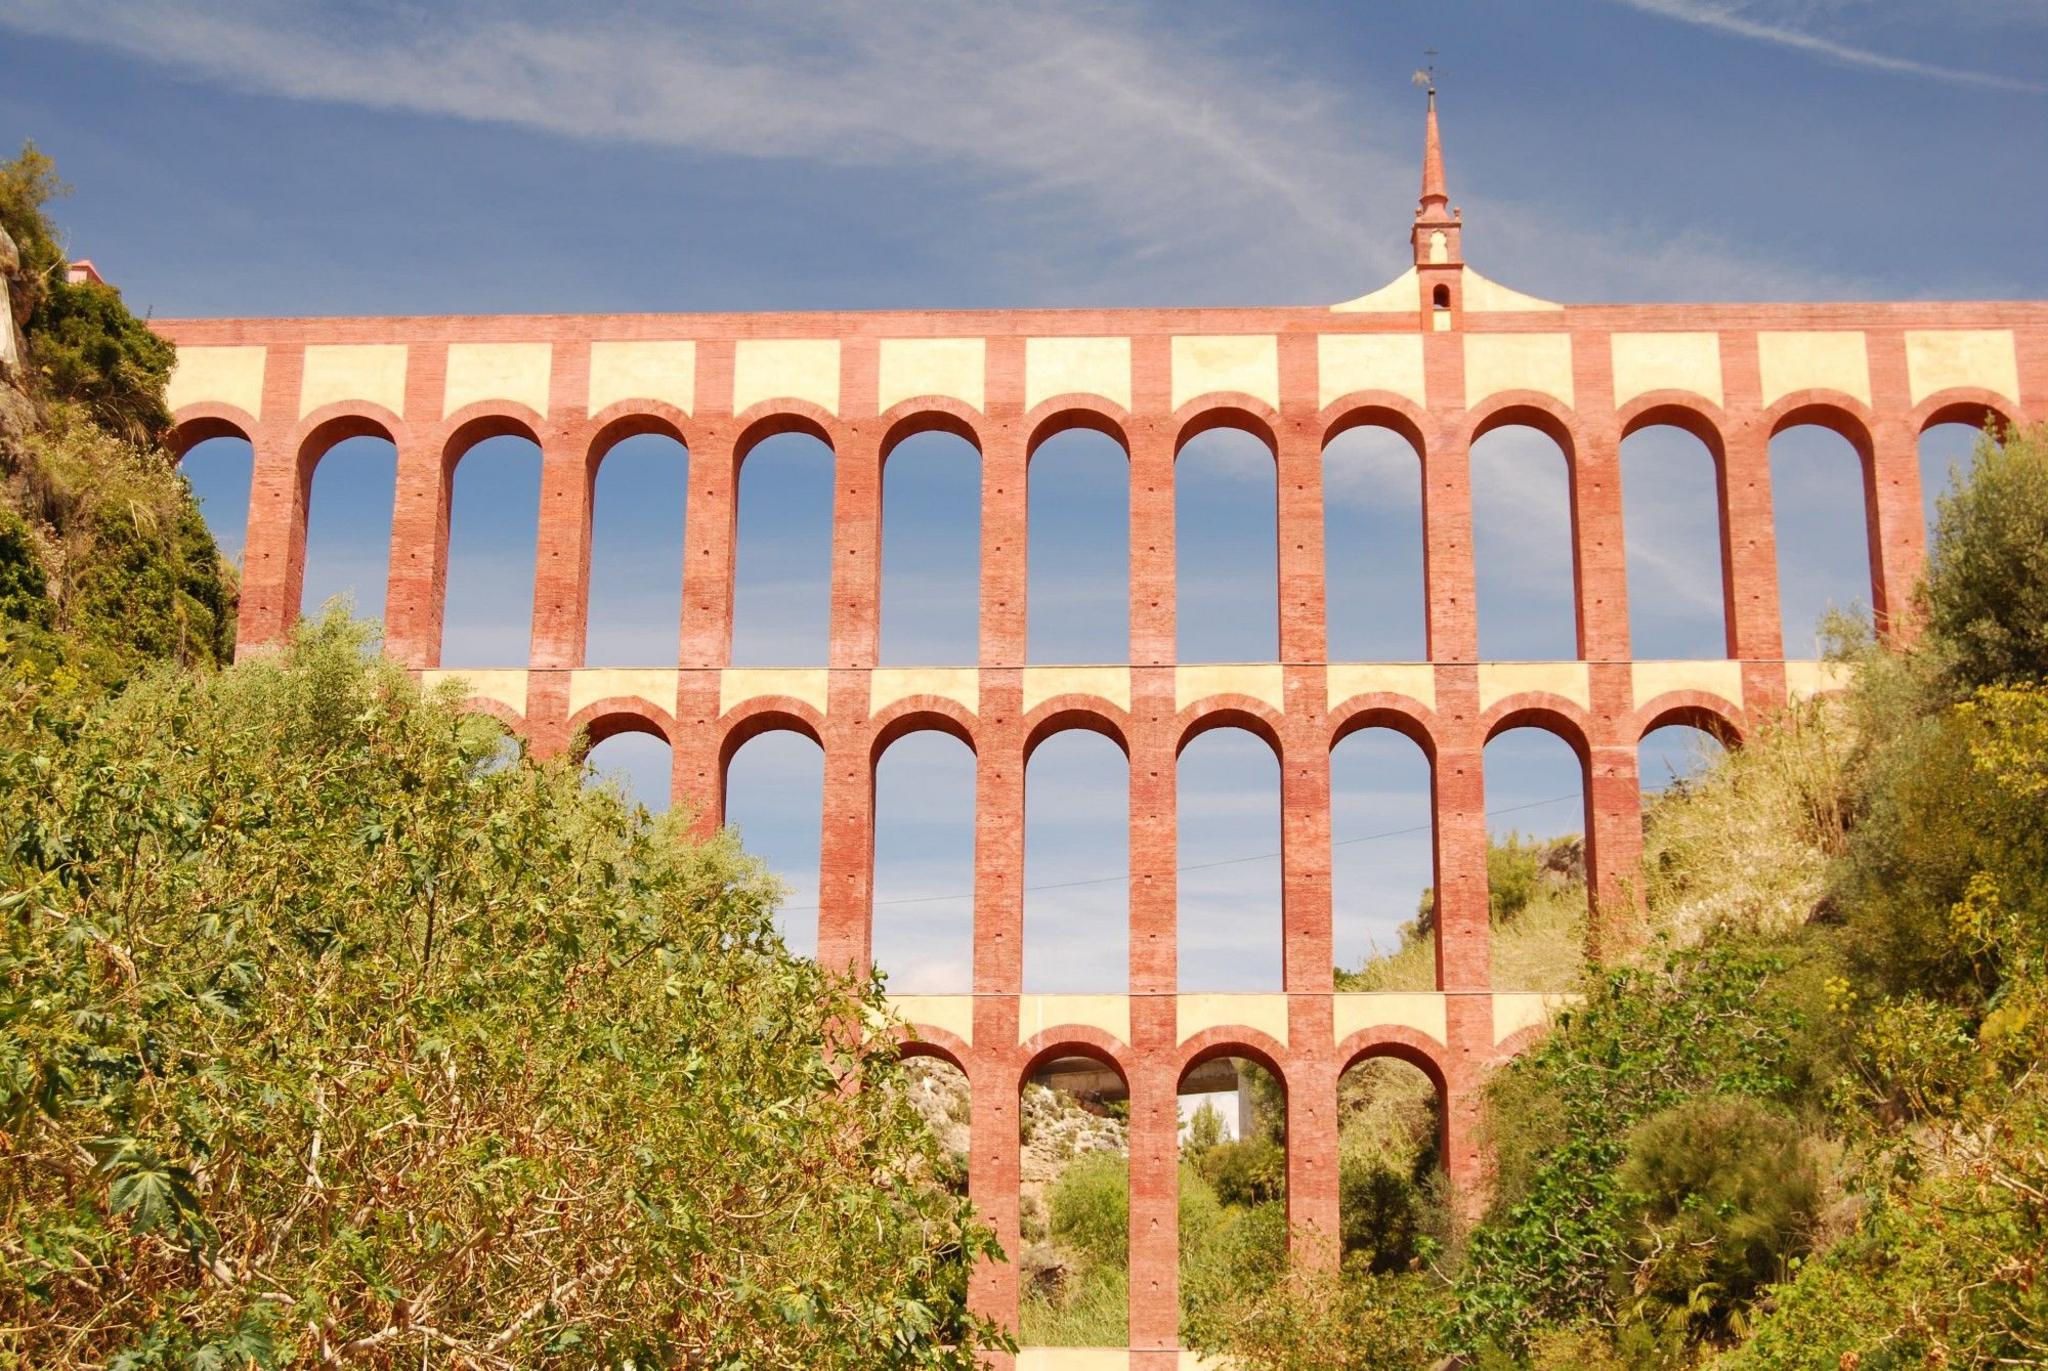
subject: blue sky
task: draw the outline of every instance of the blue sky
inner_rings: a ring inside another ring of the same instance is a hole
[[[57,209],[75,255],[92,257],[140,310],[179,315],[1326,303],[1363,293],[1402,268],[1417,176],[1419,108],[1407,74],[1437,47],[1452,197],[1465,208],[1467,259],[1512,286],[1562,300],[2040,298],[2048,294],[2048,7],[2035,0],[1589,0],[1568,4],[911,3],[587,6],[0,0],[0,130],[37,139],[78,190]],[[1033,760],[1028,827],[1026,977],[1033,990],[1121,986],[1123,761],[1098,738],[1072,738]],[[1276,776],[1270,755],[1223,735],[1190,752],[1183,773],[1183,929],[1187,985],[1251,989],[1278,983]],[[899,744],[878,776],[877,949],[905,989],[965,987],[973,758],[948,739]],[[1119,659],[1125,629],[1122,456],[1098,435],[1071,434],[1040,454],[1031,493],[1031,652],[1037,661]],[[1245,436],[1218,432],[1190,449],[1179,472],[1184,658],[1271,655],[1272,467]],[[1507,430],[1474,448],[1482,652],[1500,658],[1572,655],[1562,464],[1540,438]],[[888,472],[883,653],[893,663],[964,661],[972,655],[976,466],[972,449],[935,435],[902,450]],[[1421,652],[1414,460],[1365,431],[1333,443],[1328,463],[1333,657],[1405,659]],[[1710,468],[1690,438],[1653,430],[1623,453],[1637,655],[1717,655],[1721,640]],[[829,454],[793,435],[757,453],[743,475],[737,662],[806,663],[822,657]],[[687,454],[651,437],[618,449],[599,476],[591,662],[656,665],[673,659]],[[1425,770],[1401,741],[1365,735],[1334,758],[1339,959],[1389,944],[1429,876]],[[446,660],[466,666],[524,659],[538,454],[496,439],[457,472]],[[1788,651],[1801,656],[1826,605],[1868,600],[1856,465],[1838,439],[1795,431],[1773,445]],[[308,605],[345,590],[379,613],[391,494],[390,450],[357,439],[318,470],[309,535]],[[808,743],[772,734],[741,751],[730,816],[788,882],[791,938],[807,946],[816,891],[818,757]],[[1552,834],[1579,827],[1577,768],[1555,739],[1510,734],[1488,751],[1495,826]],[[194,453],[189,470],[225,545],[240,547],[247,457],[222,444]],[[596,760],[652,800],[665,789],[666,758],[642,739],[617,739]],[[1682,747],[1646,747],[1645,783],[1667,779]],[[1967,441],[1943,433],[1923,453],[1934,476]]]

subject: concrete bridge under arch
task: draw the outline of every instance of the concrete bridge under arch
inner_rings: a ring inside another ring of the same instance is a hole
[[[1862,462],[1874,609],[1897,629],[1925,553],[1917,439],[1934,423],[2048,419],[2048,303],[1561,305],[1500,287],[1466,266],[1442,181],[1433,107],[1411,269],[1379,291],[1327,308],[170,320],[155,326],[180,346],[170,393],[180,446],[239,433],[255,451],[237,651],[259,652],[286,634],[299,606],[312,470],[338,440],[378,433],[398,450],[387,606],[389,654],[427,680],[460,674],[474,700],[545,753],[631,729],[671,744],[674,794],[711,825],[723,814],[725,767],[740,743],[770,728],[809,734],[826,756],[818,955],[863,964],[870,950],[874,766],[891,739],[925,727],[959,736],[977,755],[972,995],[903,997],[919,1050],[957,1062],[973,1088],[970,1192],[1011,1251],[1018,1249],[1018,1087],[1040,1063],[1083,1056],[1115,1068],[1130,1090],[1131,1347],[1101,1354],[1025,1352],[1020,1366],[1177,1367],[1176,1096],[1184,1071],[1228,1053],[1268,1062],[1287,1089],[1289,1223],[1298,1252],[1329,1260],[1337,1224],[1337,1078],[1354,1060],[1389,1054],[1421,1066],[1443,1095],[1446,1169],[1467,1195],[1485,1186],[1475,1113],[1484,1072],[1540,1033],[1556,997],[1498,988],[1489,940],[1482,750],[1498,731],[1531,723],[1562,736],[1581,760],[1595,950],[1626,942],[1641,838],[1637,743],[1673,720],[1739,735],[1760,714],[1831,684],[1821,663],[1787,659],[1781,636],[1768,443],[1784,428],[1817,423],[1845,436]],[[1176,977],[1176,758],[1192,737],[1225,725],[1263,737],[1282,765],[1284,988],[1273,994],[1181,994]],[[1037,996],[1021,988],[1025,761],[1044,738],[1073,727],[1107,734],[1129,757],[1129,993]],[[1339,994],[1332,974],[1330,755],[1340,739],[1364,726],[1391,726],[1417,742],[1433,770],[1438,984],[1426,993]],[[1174,465],[1184,443],[1219,424],[1250,430],[1270,448],[1278,481],[1279,649],[1272,661],[1186,665],[1175,660]],[[1025,655],[1027,469],[1040,443],[1074,426],[1109,432],[1130,460],[1129,657],[1113,664],[1034,666]],[[932,428],[964,436],[982,457],[979,654],[973,667],[885,667],[878,662],[882,467],[897,443]],[[1427,659],[1409,663],[1332,662],[1327,651],[1323,446],[1360,423],[1393,429],[1412,447],[1422,476]],[[1568,463],[1578,651],[1574,661],[1479,660],[1468,449],[1508,423],[1553,437]],[[738,471],[755,443],[791,429],[816,435],[835,454],[829,660],[812,669],[731,666]],[[1697,435],[1716,463],[1727,652],[1710,660],[1637,661],[1631,653],[1618,450],[1632,431],[1666,423]],[[647,431],[673,435],[691,454],[679,655],[631,669],[585,667],[594,474],[614,443]],[[530,660],[457,673],[440,670],[451,474],[471,444],[508,432],[537,442],[543,463]],[[1015,1319],[1017,1277],[1001,1266],[980,1272],[973,1296],[989,1312]]]

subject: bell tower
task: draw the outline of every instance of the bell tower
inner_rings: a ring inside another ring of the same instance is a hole
[[[1433,73],[1428,77],[1426,126],[1420,197],[1412,232],[1412,244],[1425,327],[1445,332],[1457,327],[1462,315],[1463,260],[1460,241],[1461,211],[1448,204]]]

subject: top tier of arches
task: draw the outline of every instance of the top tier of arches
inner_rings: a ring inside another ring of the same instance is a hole
[[[450,478],[462,455],[483,439],[511,435],[536,443],[545,456],[531,667],[579,666],[588,585],[590,489],[605,455],[624,438],[657,433],[688,449],[690,491],[679,665],[728,665],[735,499],[741,467],[764,440],[799,432],[829,447],[832,461],[831,668],[876,666],[883,469],[905,440],[936,431],[961,441],[980,464],[979,643],[954,658],[989,668],[1025,662],[1021,573],[1029,466],[1050,440],[1078,428],[1109,436],[1129,462],[1130,665],[1173,664],[1173,469],[1187,446],[1219,427],[1243,431],[1270,453],[1277,501],[1279,642],[1259,660],[1324,660],[1320,452],[1335,436],[1364,425],[1395,433],[1419,460],[1426,537],[1427,661],[1477,661],[1471,597],[1472,443],[1511,425],[1537,430],[1558,447],[1569,479],[1579,659],[1628,659],[1626,588],[1619,579],[1618,445],[1637,430],[1667,424],[1695,435],[1714,459],[1726,560],[1729,657],[1782,659],[1770,562],[1768,440],[1782,430],[1815,423],[1843,435],[1864,465],[1873,603],[1881,622],[1905,597],[1923,549],[1914,438],[1936,423],[2025,421],[2048,387],[2048,310],[1997,306],[2020,326],[1987,329],[1962,306],[1928,306],[1905,328],[1891,306],[1870,326],[1807,327],[1808,313],[1765,307],[1731,327],[1728,311],[1669,311],[1671,328],[1607,332],[1568,309],[1435,337],[1307,311],[1203,312],[1200,333],[1156,333],[1155,311],[1087,316],[929,316],[918,322],[988,330],[958,337],[759,336],[767,320],[676,320],[715,337],[648,337],[664,320],[502,320],[501,338],[485,339],[450,321],[372,321],[334,330],[353,341],[306,343],[308,322],[168,323],[182,359],[170,387],[179,447],[238,433],[257,449],[242,619],[245,647],[277,639],[296,613],[311,470],[336,441],[372,434],[400,452],[391,557],[390,647],[413,666],[438,664]],[[1031,335],[1033,324],[1100,324],[1099,333]]]

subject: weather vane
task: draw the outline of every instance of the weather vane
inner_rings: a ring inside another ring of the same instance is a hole
[[[1434,61],[1439,54],[1434,47],[1424,49],[1424,55],[1428,60],[1424,66],[1415,70],[1411,79],[1414,86],[1426,88],[1430,94],[1434,94],[1439,73]]]

